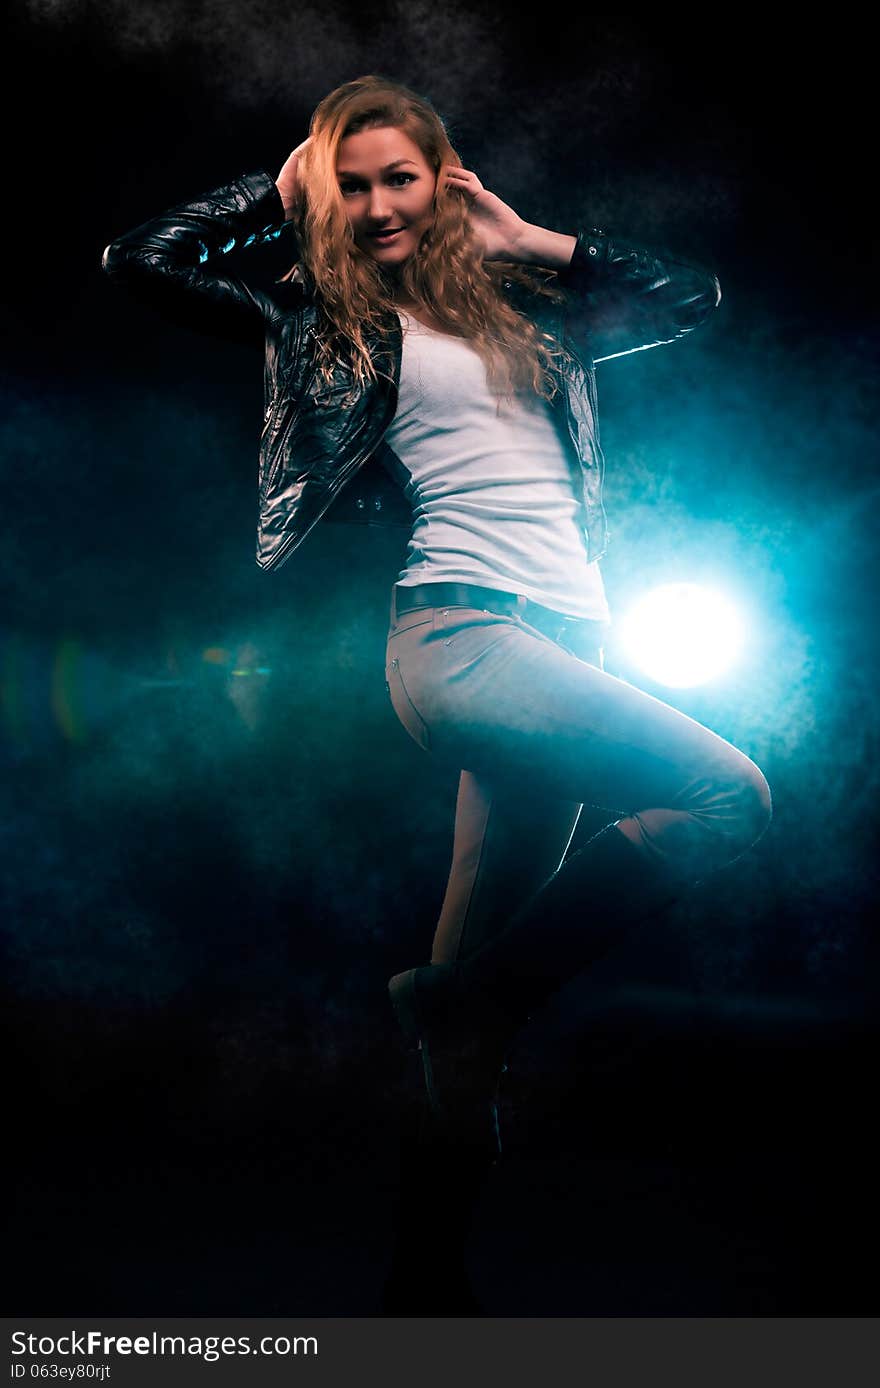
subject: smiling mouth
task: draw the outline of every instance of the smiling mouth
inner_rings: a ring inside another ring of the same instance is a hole
[[[391,239],[402,231],[404,228],[394,228],[370,233],[371,238],[382,241],[386,241]]]

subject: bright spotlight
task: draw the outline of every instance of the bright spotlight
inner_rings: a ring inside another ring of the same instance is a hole
[[[674,687],[689,687],[711,680],[729,668],[739,654],[744,635],[742,620],[732,603],[719,592],[689,583],[670,583],[656,588],[639,600],[625,617],[620,626],[622,645],[633,662],[655,682]]]

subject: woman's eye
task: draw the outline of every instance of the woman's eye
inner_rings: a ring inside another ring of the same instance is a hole
[[[368,193],[370,188],[366,184],[344,183],[340,185],[340,190],[343,196],[351,196]],[[406,185],[414,181],[416,176],[407,172],[391,174],[387,180],[390,186],[398,187]]]

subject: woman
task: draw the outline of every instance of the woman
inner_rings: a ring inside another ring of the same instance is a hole
[[[315,109],[308,138],[293,151],[275,180],[260,170],[151,221],[108,246],[102,263],[109,274],[177,317],[237,336],[265,339],[266,420],[262,438],[257,562],[267,570],[286,561],[338,496],[374,510],[395,483],[409,504],[412,531],[405,565],[392,589],[385,679],[396,715],[419,746],[461,770],[452,866],[430,961],[394,976],[388,988],[406,1038],[422,1059],[426,1100],[425,1139],[485,1163],[498,1149],[496,1090],[506,1050],[528,1015],[635,923],[671,903],[691,882],[747,851],[769,823],[770,797],[764,776],[744,754],[680,713],[601,670],[608,611],[598,564],[606,539],[593,366],[600,359],[679,338],[703,322],[720,299],[716,279],[705,271],[588,229],[570,235],[527,223],[462,166],[431,103],[402,86],[367,76],[332,91]],[[298,262],[268,293],[224,269],[223,253],[276,234],[285,221],[297,235]],[[606,807],[611,823],[576,853],[565,857],[583,802]],[[389,485],[365,498],[364,480],[382,475]]]

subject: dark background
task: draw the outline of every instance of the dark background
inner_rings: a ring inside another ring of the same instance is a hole
[[[566,231],[585,223],[687,252],[717,269],[725,297],[711,322],[691,339],[599,367],[612,546],[603,567],[614,612],[654,583],[673,577],[724,586],[748,613],[750,640],[737,668],[698,690],[654,690],[610,643],[607,665],[715,728],[761,764],[775,793],[775,822],[758,846],[558,998],[520,1043],[504,1103],[509,1152],[486,1190],[469,1252],[473,1284],[491,1316],[869,1315],[877,1304],[860,1259],[875,1246],[877,945],[871,919],[876,883],[876,279],[869,43],[856,29],[791,21],[777,34],[740,9],[693,17],[596,15],[576,6],[516,17],[505,6],[276,4],[37,0],[12,5],[12,82],[6,87],[2,603],[2,831],[8,1151],[13,1161],[13,1311],[40,1314],[375,1315],[387,1261],[405,1073],[386,1006],[386,977],[427,958],[449,859],[456,778],[410,743],[386,700],[382,665],[388,594],[406,545],[404,533],[323,523],[289,564],[267,576],[253,562],[263,370],[259,354],[167,325],[103,279],[99,257],[108,240],[162,210],[255,167],[277,172],[327,89],[371,70],[404,81],[435,101],[464,163],[528,219]],[[271,250],[252,252],[253,274],[281,273]],[[574,846],[602,822],[585,810]]]

